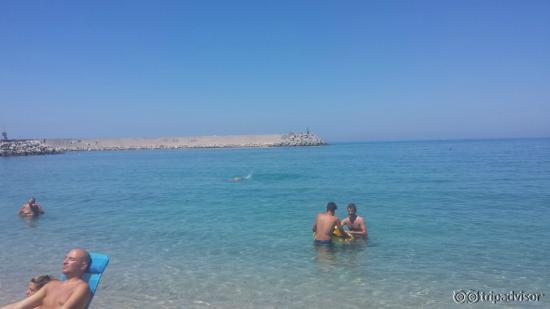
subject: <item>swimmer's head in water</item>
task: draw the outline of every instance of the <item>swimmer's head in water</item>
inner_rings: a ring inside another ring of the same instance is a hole
[[[35,293],[41,288],[37,286],[37,284],[31,281],[30,283],[29,281],[25,294],[26,297],[29,297],[35,294]]]
[[[334,214],[337,208],[337,205],[333,202],[329,202],[328,204],[327,202],[326,208],[327,212],[332,212],[330,213]]]

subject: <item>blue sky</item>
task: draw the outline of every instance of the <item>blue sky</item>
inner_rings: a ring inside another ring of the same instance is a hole
[[[498,1],[86,1],[0,1],[0,124],[13,137],[104,137],[266,134],[302,131],[307,127],[329,141],[352,141],[521,137],[550,137],[550,1]]]

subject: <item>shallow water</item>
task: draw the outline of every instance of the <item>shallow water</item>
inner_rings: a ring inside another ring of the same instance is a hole
[[[512,307],[545,307],[549,304],[550,200],[550,139],[522,140],[448,141],[428,142],[387,142],[333,145],[321,147],[253,149],[213,149],[166,151],[83,152],[48,156],[0,158],[0,304],[16,300],[23,295],[27,281],[38,273],[59,275],[63,256],[72,247],[82,247],[110,255],[111,262],[90,308],[400,308],[413,307],[440,308],[453,305],[453,290],[470,289],[499,292],[520,291],[549,294],[539,302],[520,302],[503,304]],[[370,236],[367,244],[338,245],[333,248],[315,248],[312,244],[311,226],[316,213],[322,211],[329,200],[340,205],[336,215],[343,216],[347,202],[356,202],[359,214],[365,217]],[[47,211],[43,217],[30,222],[16,217],[17,208],[32,194]],[[459,306],[465,308],[492,307],[486,303]],[[237,183],[230,179],[250,175]]]

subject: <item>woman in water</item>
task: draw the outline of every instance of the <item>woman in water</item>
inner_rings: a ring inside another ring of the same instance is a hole
[[[28,297],[34,294],[39,290],[45,285],[51,281],[54,280],[58,280],[53,277],[48,275],[41,275],[39,276],[33,277],[30,281],[27,287],[26,293],[25,293],[27,298]]]

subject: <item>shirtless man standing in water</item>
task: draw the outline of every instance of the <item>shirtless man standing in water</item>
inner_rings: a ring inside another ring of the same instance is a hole
[[[336,204],[333,202],[329,202],[326,207],[326,213],[321,213],[317,215],[315,222],[312,229],[315,234],[314,241],[315,245],[330,245],[332,238],[332,232],[335,226],[339,229],[342,235],[347,235],[343,230],[339,219],[334,215],[337,208]]]
[[[355,237],[360,237],[365,238],[367,235],[367,230],[365,224],[364,219],[356,214],[356,206],[353,202],[347,205],[348,215],[350,216],[346,217],[341,223],[343,227],[347,225],[349,229],[348,233]]]
[[[4,309],[30,309],[34,308],[45,309],[63,309],[67,308],[76,309],[81,309],[86,308],[91,296],[89,286],[82,278],[83,275],[88,268],[91,262],[90,256],[86,250],[80,249],[73,249],[65,256],[63,264],[62,271],[67,279],[64,281],[52,281],[47,284],[37,292],[31,296],[23,300],[13,304],[1,308]]]

